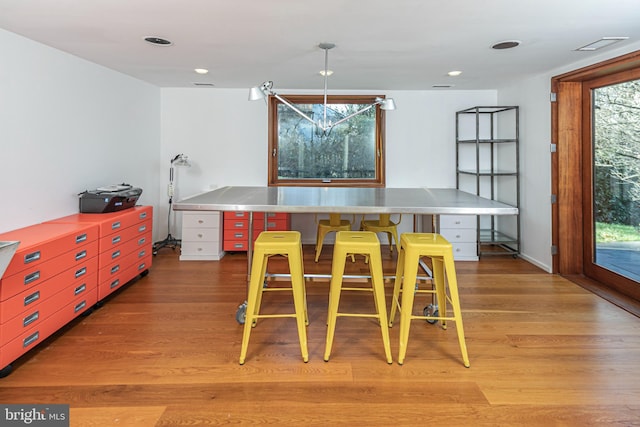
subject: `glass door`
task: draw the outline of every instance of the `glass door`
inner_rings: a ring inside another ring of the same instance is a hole
[[[627,290],[631,287],[640,285],[640,80],[637,76],[629,81],[630,74],[626,73],[586,82],[585,89],[589,94],[588,112],[590,125],[583,128],[589,141],[585,145],[584,157],[585,185],[583,193],[586,203],[584,222],[585,232],[585,271],[587,275],[604,282],[619,290]]]

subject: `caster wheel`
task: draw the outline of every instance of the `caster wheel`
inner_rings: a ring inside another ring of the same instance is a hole
[[[437,306],[433,305],[434,304],[430,304],[424,308],[423,313],[424,316],[435,316],[435,317],[439,316],[439,312]],[[426,322],[430,324],[434,324],[438,321],[435,319],[426,319]]]
[[[239,324],[243,324],[245,323],[246,315],[246,307],[247,309],[246,303],[242,303],[238,308],[236,312],[236,320]]]
[[[149,274],[149,270],[147,270],[149,269],[145,270],[139,275],[142,277],[144,277],[148,275]]]

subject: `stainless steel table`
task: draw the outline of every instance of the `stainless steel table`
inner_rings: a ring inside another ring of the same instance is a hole
[[[408,188],[358,188],[326,187],[279,187],[227,186],[208,192],[189,197],[174,203],[172,208],[177,211],[249,211],[249,242],[247,254],[248,262],[248,271],[250,275],[253,212],[324,213],[378,214],[383,213],[396,213],[420,215],[514,215],[518,213],[518,208],[454,189]],[[247,306],[241,305],[238,311],[237,319],[241,321],[244,314],[243,308]]]

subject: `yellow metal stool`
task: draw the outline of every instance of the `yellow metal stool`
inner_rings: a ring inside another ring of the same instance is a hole
[[[385,295],[380,248],[380,243],[375,233],[364,231],[338,231],[336,237],[333,254],[332,269],[332,274],[330,283],[328,325],[324,360],[328,361],[331,352],[337,317],[366,317],[375,318],[379,320],[387,362],[391,365],[392,361],[386,311]],[[352,254],[362,254],[369,258],[369,266],[372,288],[357,287],[343,287],[343,279],[346,257]],[[374,298],[376,313],[367,314],[338,312],[340,296],[342,290],[351,291],[365,291],[372,292]]]
[[[390,214],[380,214],[378,219],[374,219],[368,220],[363,217],[360,225],[360,229],[366,231],[371,231],[375,233],[379,233],[383,232],[386,233],[389,244],[390,251],[393,251],[393,244],[394,242],[398,251],[400,250],[397,232],[397,226],[401,221],[402,216],[401,213],[397,222],[392,222]]]
[[[443,329],[446,329],[446,321],[455,321],[460,349],[465,367],[470,367],[467,351],[462,320],[452,246],[445,238],[438,234],[432,233],[402,233],[401,238],[400,251],[398,256],[396,273],[391,310],[389,318],[389,327],[392,326],[397,307],[400,311],[400,339],[398,363],[403,364],[406,353],[411,320],[420,319],[431,321],[441,321]],[[425,293],[436,294],[438,305],[438,315],[429,316],[412,314],[415,293]],[[419,261],[422,256],[431,257],[435,290],[422,290],[416,289],[416,283]],[[447,316],[447,303],[452,306],[453,316]],[[399,304],[399,295],[402,291],[402,300]]]
[[[308,352],[306,330],[308,323],[303,265],[303,258],[300,231],[262,231],[255,241],[248,294],[246,313],[239,364],[244,364],[250,335],[252,328],[256,326],[258,318],[273,318],[292,317],[296,318],[301,351],[304,363],[308,361]],[[293,296],[295,313],[283,314],[259,314],[260,306],[262,299],[262,293],[266,291],[281,291],[284,290],[292,290]],[[265,287],[264,282],[269,258],[275,255],[281,255],[287,257],[291,278],[291,287]]]
[[[341,213],[329,213],[329,219],[325,219],[317,220],[317,235],[315,251],[315,262],[319,262],[318,261],[322,248],[324,239],[329,232],[346,231],[351,231],[351,221],[343,219],[341,219]],[[353,262],[355,262],[354,256],[351,256]]]

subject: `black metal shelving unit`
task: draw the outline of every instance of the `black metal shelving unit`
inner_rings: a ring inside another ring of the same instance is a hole
[[[477,106],[456,112],[456,188],[520,208],[519,132],[519,106]],[[491,255],[507,255],[518,256],[520,252],[520,214],[510,216],[483,215],[477,217],[477,234],[478,256]]]

